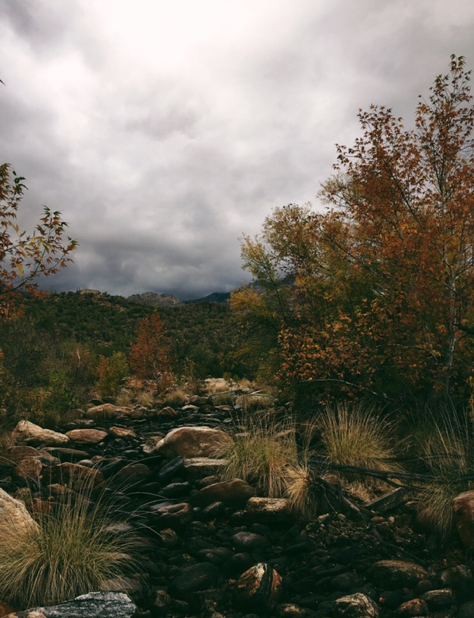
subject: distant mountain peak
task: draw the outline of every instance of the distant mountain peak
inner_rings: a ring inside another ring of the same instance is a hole
[[[177,298],[170,294],[161,294],[149,291],[143,293],[139,294],[135,294],[128,297],[127,296],[127,300],[134,303],[152,306],[157,307],[168,307],[181,306],[183,303]]]

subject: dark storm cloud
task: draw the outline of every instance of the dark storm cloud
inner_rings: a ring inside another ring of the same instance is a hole
[[[0,158],[13,164],[30,186],[22,207],[21,223],[31,227],[43,203],[62,211],[80,245],[72,265],[44,284],[60,290],[88,287],[126,295],[151,289],[185,298],[233,288],[248,277],[240,268],[238,236],[257,233],[272,208],[292,202],[314,202],[320,183],[329,176],[336,156],[334,142],[351,144],[358,134],[357,110],[373,102],[387,105],[411,123],[419,92],[426,95],[435,75],[448,69],[450,53],[465,54],[471,67],[474,62],[472,34],[474,9],[462,0],[452,0],[448,7],[442,0],[397,0],[382,3],[378,0],[242,0],[238,3],[207,0],[206,9],[190,0],[167,3],[102,0],[95,4],[86,0],[0,1],[0,77],[8,86],[0,86]]]

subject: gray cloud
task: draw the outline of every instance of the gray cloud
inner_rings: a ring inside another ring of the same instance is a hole
[[[45,287],[61,290],[91,287],[125,295],[150,289],[186,298],[235,287],[248,277],[240,268],[238,236],[257,233],[272,208],[291,202],[314,202],[320,183],[332,173],[336,142],[350,144],[358,134],[357,110],[373,102],[385,104],[410,121],[420,93],[426,93],[436,74],[447,70],[450,53],[465,54],[472,67],[474,10],[465,0],[452,0],[448,7],[442,0],[394,0],[387,4],[374,0],[242,0],[238,3],[207,0],[205,4],[182,0],[171,3],[102,0],[99,4],[81,0],[20,3],[6,0],[0,6],[0,77],[8,86],[0,88],[1,157],[27,178],[29,189],[21,208],[21,224],[32,227],[43,203],[62,211],[80,245],[73,265],[44,282]]]

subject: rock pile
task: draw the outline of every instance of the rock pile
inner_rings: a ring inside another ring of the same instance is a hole
[[[353,512],[329,512],[311,522],[296,520],[285,499],[271,499],[256,495],[256,489],[241,479],[223,481],[218,477],[224,461],[219,457],[230,437],[222,430],[229,424],[229,407],[214,407],[210,399],[196,398],[194,404],[175,409],[155,410],[122,408],[106,404],[81,412],[54,433],[22,421],[14,432],[15,445],[0,451],[0,520],[11,526],[34,526],[38,513],[47,513],[63,493],[88,490],[92,502],[99,494],[109,496],[117,506],[109,532],[120,535],[133,530],[139,539],[141,564],[123,580],[110,582],[107,591],[96,591],[63,605],[14,614],[20,616],[132,616],[147,618],[199,616],[203,618],[217,618],[265,615],[286,618],[360,618],[430,616],[437,618],[474,616],[474,580],[469,556],[459,544],[447,551],[432,545],[431,539],[413,529],[413,516],[405,505],[396,505],[384,513],[373,510],[368,519]],[[10,615],[11,608],[2,605],[0,597],[0,616]]]

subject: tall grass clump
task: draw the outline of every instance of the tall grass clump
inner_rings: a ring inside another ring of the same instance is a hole
[[[472,484],[465,480],[460,480],[460,477],[473,472],[474,466],[472,459],[469,420],[463,421],[454,411],[444,410],[435,418],[431,417],[430,429],[423,432],[419,430],[416,434],[416,447],[421,456],[423,467],[432,477],[431,481],[421,484],[415,496],[415,502],[418,520],[425,526],[440,536],[443,540],[447,540],[451,535],[454,529],[454,520],[453,499],[462,492],[472,488]]]
[[[241,416],[234,420],[234,429],[231,434],[232,442],[221,454],[228,461],[222,476],[227,479],[240,478],[253,483],[260,492],[269,497],[280,497],[284,495],[286,487],[285,479],[288,466],[296,466],[298,462],[298,449],[295,426],[291,419],[278,419],[274,412],[270,411],[264,414],[249,415],[243,412]]]
[[[329,462],[335,464],[360,467],[379,471],[388,470],[401,471],[400,465],[390,460],[394,458],[395,452],[393,445],[393,426],[391,422],[371,408],[366,409],[360,404],[339,403],[334,407],[325,407],[318,420],[322,449]],[[344,472],[343,476],[349,480],[358,479],[365,483],[378,484],[373,478]]]
[[[108,579],[123,577],[139,564],[134,556],[135,540],[128,534],[112,535],[104,531],[111,522],[109,511],[101,502],[91,507],[90,492],[83,492],[75,500],[68,496],[56,508],[52,514],[40,516],[36,525],[20,527],[4,521],[0,522],[0,599],[14,606],[24,608],[41,605],[56,604],[94,590],[100,590]]]

